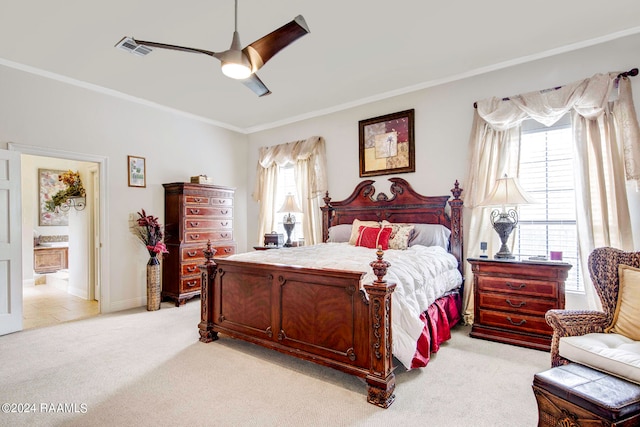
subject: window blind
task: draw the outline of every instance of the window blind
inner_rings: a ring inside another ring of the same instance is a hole
[[[514,252],[524,259],[533,256],[549,256],[550,251],[563,251],[563,261],[573,265],[565,284],[565,290],[571,292],[584,292],[579,262],[576,221],[576,212],[573,167],[574,151],[570,118],[566,116],[553,126],[546,127],[532,120],[524,121],[522,128],[520,146],[519,181],[524,190],[536,199],[537,204],[521,206],[519,210],[519,227],[514,246]]]

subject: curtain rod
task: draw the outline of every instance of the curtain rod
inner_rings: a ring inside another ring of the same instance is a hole
[[[639,74],[639,70],[638,68],[634,68],[630,70],[629,71],[618,74],[617,78],[628,77],[633,77],[638,75]],[[545,92],[557,90],[562,88],[564,86],[557,86],[559,87],[548,88],[550,89],[541,90],[540,92]],[[511,99],[510,97],[506,97],[501,99],[503,100],[501,101],[507,101]],[[474,108],[477,108],[477,102],[474,102],[473,105]]]

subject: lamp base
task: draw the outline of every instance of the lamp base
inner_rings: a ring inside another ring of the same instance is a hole
[[[510,210],[507,212],[499,212],[496,210],[492,212],[491,217],[492,225],[499,236],[502,244],[499,251],[494,256],[495,259],[514,259],[515,257],[511,253],[507,245],[508,238],[518,222],[517,214],[515,210]]]
[[[285,223],[287,222],[283,223],[284,228],[287,234],[287,239],[283,246],[286,247],[291,247],[292,245],[291,238],[291,234],[294,228],[295,224],[296,223]]]

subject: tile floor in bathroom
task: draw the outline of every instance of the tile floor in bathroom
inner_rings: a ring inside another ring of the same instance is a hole
[[[72,295],[51,285],[45,284],[23,287],[23,329],[27,329],[52,325],[72,320],[75,320],[92,316],[99,314],[99,303],[95,300],[89,301]]]

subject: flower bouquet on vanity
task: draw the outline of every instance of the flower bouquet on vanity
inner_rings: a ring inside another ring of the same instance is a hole
[[[161,300],[160,277],[160,264],[158,257],[168,252],[163,241],[163,230],[156,216],[148,215],[143,208],[141,211],[137,213],[138,217],[136,221],[131,227],[132,231],[145,246],[149,253],[150,258],[147,264],[147,310],[151,311],[159,309]]]

